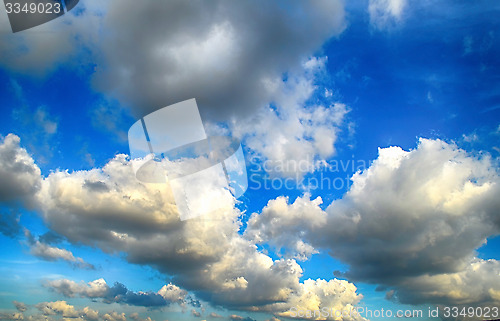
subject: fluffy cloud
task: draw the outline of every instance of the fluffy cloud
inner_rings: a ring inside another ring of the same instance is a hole
[[[80,316],[80,312],[75,309],[74,306],[69,304],[65,301],[57,301],[51,302],[40,303],[35,306],[45,315],[61,315],[65,318],[77,318]]]
[[[332,203],[325,211],[329,213],[326,228],[336,233],[330,233],[322,240],[323,244],[331,246],[334,255],[351,265],[348,275],[357,279],[382,281],[385,277],[389,283],[400,277],[453,272],[463,270],[474,256],[474,250],[484,244],[487,237],[500,233],[500,219],[497,214],[500,207],[500,201],[496,196],[500,191],[500,178],[487,156],[478,159],[453,145],[439,140],[421,139],[417,149],[408,152],[396,147],[381,149],[378,158],[367,171],[354,175],[352,188],[343,199]]]
[[[379,29],[384,29],[401,20],[404,10],[407,5],[407,0],[370,0],[369,3],[368,10],[370,18],[370,23],[374,26]]]
[[[99,318],[99,312],[88,307],[84,307],[82,311],[83,312],[82,315],[84,315],[87,320],[92,321],[97,321]]]
[[[287,308],[284,312],[277,313],[277,315],[285,317],[294,317],[290,309],[293,307],[298,311],[321,311],[326,308],[330,311],[351,311],[355,309],[354,306],[361,300],[362,296],[356,293],[356,287],[347,281],[334,279],[328,281],[321,279],[314,280],[309,279],[304,281],[299,291],[293,294],[293,295],[286,304]],[[354,314],[342,316],[341,320],[366,320],[358,314]],[[328,321],[336,319],[335,314],[327,316]],[[317,315],[317,321],[326,319]]]
[[[100,279],[90,282],[87,284],[81,283],[77,283],[73,281],[64,279],[58,280],[46,281],[46,286],[47,286],[64,295],[68,297],[73,297],[77,295],[84,297],[93,298],[105,298],[108,294],[110,289],[107,285],[104,279]]]
[[[0,209],[0,233],[10,237],[15,237],[21,232],[22,228],[19,223],[20,217],[18,207],[16,203],[23,202],[27,205],[31,205],[32,198],[41,186],[42,179],[40,170],[26,150],[20,146],[20,138],[13,134],[9,134],[5,137],[0,136],[0,180],[2,183],[0,186],[0,203],[7,203],[9,207]]]
[[[20,200],[26,200],[35,194],[40,187],[41,183],[41,171],[32,158],[25,149],[20,146],[20,138],[14,134],[10,134],[5,137],[0,137],[0,180],[2,183],[0,186],[0,202]]]
[[[277,312],[282,312],[291,306],[284,304],[275,305],[278,302],[290,302],[296,293],[303,293],[304,284],[299,281],[303,271],[294,259],[286,258],[275,260],[257,250],[256,245],[238,233],[241,224],[238,218],[241,214],[235,207],[235,199],[228,193],[216,200],[221,210],[211,215],[181,222],[167,184],[143,184],[135,179],[132,164],[124,155],[118,155],[101,169],[73,172],[54,172],[45,179],[37,199],[44,219],[53,231],[64,236],[71,242],[96,246],[108,252],[118,251],[126,253],[128,262],[149,265],[173,277],[173,282],[185,289],[193,292],[200,298],[215,304],[227,307]],[[80,285],[66,281],[57,281],[61,284],[51,284],[67,296],[76,295],[105,298],[109,295],[98,291],[112,291],[101,284]],[[157,292],[171,299],[180,294],[167,287]],[[350,299],[352,294],[342,293],[334,300]],[[86,294],[93,288],[100,294]],[[126,291],[122,291],[126,302],[129,298]],[[132,299],[139,299],[135,292]],[[335,284],[341,281],[331,280]]]
[[[135,321],[154,321],[149,317],[148,317],[144,319],[140,317],[138,313],[133,313],[129,315],[130,318]]]
[[[106,321],[125,321],[127,320],[124,312],[120,314],[114,311],[113,312],[104,314],[103,316],[103,320]]]
[[[322,202],[321,197],[311,201],[309,197],[305,196],[304,198],[297,198],[293,204],[289,204],[288,197],[279,197],[275,200],[271,200],[259,215],[253,214],[248,221],[245,236],[255,243],[260,244],[266,242],[274,247],[275,252],[286,257],[292,257],[303,260],[307,259],[313,254],[319,252],[314,247],[300,236],[311,231],[316,230],[326,223],[327,216],[319,206]]]
[[[17,320],[23,320],[23,318],[24,318],[22,313],[0,313],[0,320],[10,320],[8,321]]]
[[[379,149],[379,156],[367,170],[353,175],[351,189],[342,199],[335,201],[324,211],[320,210],[321,199],[310,200],[308,196],[299,198],[291,205],[285,197],[270,201],[260,214],[253,214],[249,221],[246,236],[260,243],[268,243],[279,249],[288,244],[285,253],[306,255],[313,249],[327,248],[333,256],[350,265],[345,275],[351,279],[381,284],[394,289],[400,300],[409,303],[420,303],[424,302],[452,304],[490,302],[498,302],[495,290],[499,286],[488,281],[500,272],[497,261],[482,261],[474,258],[476,249],[485,243],[487,238],[500,233],[499,201],[500,178],[487,154],[477,158],[451,144],[438,140],[421,139],[417,148],[408,152],[398,147]],[[298,242],[305,242],[307,246],[293,246]]]
[[[172,284],[165,285],[157,292],[134,292],[126,288],[123,284],[116,282],[112,287],[108,286],[103,278],[86,283],[77,283],[73,281],[65,279],[52,280],[45,283],[46,286],[68,297],[72,297],[79,296],[93,299],[98,298],[102,298],[104,303],[113,303],[113,302],[146,307],[165,306],[173,303],[177,303],[183,305],[194,302],[187,294],[187,292]]]

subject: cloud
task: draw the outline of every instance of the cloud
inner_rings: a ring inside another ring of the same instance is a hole
[[[27,307],[25,303],[17,301],[13,301],[13,303],[18,311],[21,312],[25,312],[27,309]]]
[[[370,280],[387,278],[389,282],[403,276],[452,272],[458,271],[465,267],[474,255],[474,250],[484,244],[486,238],[499,233],[500,221],[496,213],[500,207],[500,202],[494,195],[498,194],[500,179],[488,156],[478,159],[453,145],[439,140],[421,139],[417,149],[407,152],[397,147],[379,149],[379,156],[368,170],[354,175],[352,188],[343,199],[332,203],[326,210],[329,214],[327,226],[336,232],[325,239],[325,244],[330,244],[335,255],[351,265],[349,275],[357,279]]]
[[[120,303],[138,306],[155,307],[166,306],[175,303],[183,305],[194,301],[188,296],[187,292],[172,284],[165,285],[157,292],[135,292],[127,289],[126,286],[117,281],[112,287],[108,286],[105,280],[101,278],[90,282],[86,284],[82,282],[78,283],[66,279],[62,279],[46,281],[44,285],[67,297],[76,297],[76,296],[93,299],[102,298],[104,303]]]
[[[234,314],[229,316],[229,319],[235,321],[254,321],[256,320],[249,318],[251,317],[245,317],[247,318],[237,315]]]
[[[148,317],[144,319],[140,317],[138,313],[133,313],[129,315],[130,318],[135,321],[155,321],[153,320],[148,316]]]
[[[103,316],[103,320],[106,321],[126,321],[125,313],[122,313],[120,314],[114,311],[113,312],[104,314]]]
[[[62,294],[68,297],[73,297],[76,295],[89,298],[102,298],[107,296],[109,289],[104,279],[100,279],[90,282],[87,284],[81,283],[79,284],[73,281],[64,279],[48,281],[44,285],[53,289],[57,292]]]
[[[336,311],[350,311],[355,309],[354,305],[358,303],[363,297],[356,293],[356,286],[348,281],[334,279],[329,281],[321,279],[314,280],[308,279],[303,282],[299,291],[294,293],[286,304],[287,309],[282,312],[277,313],[278,316],[289,317],[294,318],[293,314],[290,310],[292,307],[298,309],[295,311],[321,311],[325,309]],[[341,317],[342,320],[366,320],[359,315],[354,314],[348,316],[346,315]],[[330,315],[327,319],[335,319],[336,315]]]
[[[480,139],[477,133],[474,132],[468,135],[463,134],[462,137],[463,141],[467,143],[473,143],[479,141]]]
[[[235,199],[227,192],[216,200],[220,210],[206,217],[180,222],[170,189],[164,184],[144,184],[135,179],[132,163],[123,155],[118,155],[102,168],[70,173],[61,171],[51,173],[43,182],[41,191],[36,195],[42,217],[55,233],[62,235],[73,243],[95,246],[109,252],[125,252],[127,261],[137,264],[147,264],[172,277],[173,282],[187,291],[192,291],[197,297],[213,304],[231,308],[278,312],[288,308],[287,304],[274,305],[278,302],[288,302],[297,293],[301,293],[304,284],[299,281],[303,271],[294,259],[286,258],[275,260],[257,250],[256,245],[239,234],[241,213],[235,207]],[[121,288],[120,299],[124,302],[146,298],[147,294],[128,293],[126,288]],[[62,285],[57,288],[66,289],[76,285]],[[67,290],[66,295],[81,292]],[[104,293],[98,297],[107,298]]]
[[[309,259],[311,255],[318,252],[311,243],[299,236],[317,229],[326,223],[327,216],[319,206],[322,202],[320,197],[311,201],[308,195],[303,198],[297,198],[293,204],[289,204],[289,199],[286,197],[279,197],[274,200],[270,200],[267,205],[260,214],[254,214],[249,218],[245,232],[245,236],[253,242],[257,244],[267,243],[273,246],[275,252],[281,256],[296,258],[301,260],[305,260]]]
[[[40,242],[53,245],[54,244],[61,243],[64,239],[63,237],[51,231],[49,231],[39,236],[38,238]]]
[[[438,140],[420,139],[417,149],[405,151],[398,147],[379,149],[379,156],[367,170],[353,174],[351,188],[343,198],[330,204],[325,211],[321,210],[321,198],[310,200],[309,196],[299,197],[291,204],[283,197],[270,201],[260,214],[254,213],[249,220],[246,236],[258,243],[267,243],[279,250],[289,243],[284,252],[290,255],[304,254],[303,249],[326,249],[335,257],[348,264],[350,269],[343,275],[349,279],[379,284],[394,289],[399,298],[406,303],[436,303],[461,304],[465,302],[472,304],[497,300],[495,290],[498,285],[484,281],[468,290],[476,275],[478,279],[491,280],[491,276],[498,272],[498,262],[494,260],[484,261],[475,258],[475,250],[484,244],[487,238],[500,234],[500,221],[497,214],[500,208],[499,194],[500,177],[487,154],[479,158],[469,154],[454,145]],[[307,244],[297,248],[293,244]]]
[[[3,33],[0,48],[1,64],[10,69],[24,72],[42,74],[59,66],[78,66],[82,63],[98,62],[94,76],[94,84],[99,90],[117,97],[141,115],[170,104],[195,97],[211,116],[222,118],[232,114],[245,114],[268,102],[273,93],[267,81],[281,78],[283,73],[298,67],[303,59],[315,53],[325,41],[340,34],[345,28],[345,15],[342,0],[288,3],[261,1],[257,2],[243,1],[234,2],[218,1],[207,4],[201,1],[190,3],[182,1],[157,2],[152,0],[139,3],[131,0],[111,0],[97,3],[80,2],[78,12],[71,12],[49,23],[15,35],[8,32]],[[0,30],[10,30],[5,21]]]
[[[32,158],[24,148],[20,147],[20,138],[14,134],[10,134],[5,137],[0,137],[0,180],[2,183],[0,186],[0,202],[22,200],[27,201],[35,194],[40,187],[41,183],[41,171]]]
[[[87,320],[92,321],[97,321],[99,318],[99,312],[88,307],[86,307],[82,309],[83,313],[83,314]]]
[[[388,28],[394,24],[401,21],[404,11],[407,5],[407,0],[369,0],[368,10],[371,24],[378,29],[384,29]]]
[[[95,77],[96,86],[106,92],[114,92],[144,113],[169,104],[195,97],[202,109],[206,108],[209,115],[221,118],[233,114],[247,114],[269,100],[273,93],[268,84],[269,80],[280,78],[282,73],[299,66],[302,60],[317,50],[328,38],[340,34],[345,27],[342,1],[320,1],[312,3],[287,3],[286,9],[278,2],[244,2],[232,3],[217,1],[207,5],[202,2],[188,4],[182,1],[174,1],[167,4],[151,1],[140,4],[127,0],[110,2],[104,26],[115,34],[104,42],[102,49],[107,65],[106,69],[99,70]]]
[[[114,320],[119,321],[127,321],[127,316],[123,313],[119,313],[115,311],[101,312],[93,309],[87,306],[81,309],[72,305],[66,301],[60,300],[59,301],[47,302],[41,302],[29,307],[23,303],[15,301],[13,302],[19,312],[12,312],[0,311],[0,320],[18,320],[41,321],[69,320],[80,321],[93,321],[106,320],[110,321]],[[142,318],[140,314],[136,312],[128,314],[128,319],[135,321],[155,321],[150,317]],[[30,307],[34,307],[37,311],[33,312]]]
[[[70,305],[65,301],[57,301],[51,302],[40,303],[35,306],[45,315],[60,315],[65,318],[77,318],[80,316],[80,312],[75,309],[74,306]]]
[[[2,33],[0,44],[0,63],[5,68],[37,77],[42,77],[62,66],[70,65],[76,68],[81,68],[81,65],[73,63],[77,61],[83,64],[90,64],[88,53],[92,43],[96,43],[99,27],[103,17],[98,14],[102,14],[106,3],[95,3],[85,3],[84,14],[76,14],[75,10],[71,14],[66,14],[53,21],[19,33],[12,34],[7,17],[0,19],[0,29]],[[77,48],[86,50],[76,51]],[[82,8],[80,2],[78,7]]]
[[[92,264],[85,262],[81,257],[75,257],[71,251],[47,244],[40,241],[40,237],[37,241],[31,234],[28,230],[25,230],[25,234],[27,242],[30,247],[30,254],[48,261],[53,261],[62,260],[70,263],[73,267],[83,269],[88,269],[92,270],[96,268]]]
[[[396,294],[400,302],[404,303],[415,304],[424,303],[430,301],[437,304],[448,306],[453,304],[463,306],[498,306],[500,299],[500,281],[498,277],[500,270],[500,262],[492,259],[488,260],[484,260],[475,258],[463,269],[458,272],[432,275],[424,275],[405,280],[398,288]]]
[[[22,313],[18,313],[14,312],[16,313],[0,313],[0,320],[10,320],[8,321],[17,320],[23,320],[23,316]]]
[[[265,161],[270,175],[286,177],[293,176],[300,178],[305,174],[313,171],[323,162],[335,154],[335,144],[337,137],[343,126],[349,109],[346,105],[333,101],[332,97],[324,96],[324,87],[315,84],[324,72],[327,58],[311,58],[302,64],[303,69],[294,73],[290,73],[286,81],[277,81],[272,85],[278,88],[275,100],[273,104],[258,110],[254,115],[243,121],[234,120],[230,126],[232,134],[244,140],[244,145],[250,149],[250,153],[261,161]],[[320,97],[321,103],[315,104],[307,103],[314,97]]]

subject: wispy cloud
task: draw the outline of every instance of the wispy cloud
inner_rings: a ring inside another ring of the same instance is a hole
[[[20,104],[12,110],[12,118],[18,125],[24,137],[24,142],[32,152],[36,154],[39,162],[46,163],[52,156],[57,144],[53,137],[57,133],[59,120],[49,112],[49,108],[44,105],[33,106],[33,103],[26,98],[22,88],[16,80],[11,80],[11,84]]]
[[[407,0],[369,0],[368,10],[371,24],[378,29],[386,29],[401,21],[404,13],[404,11],[407,6]]]
[[[72,266],[76,268],[84,269],[88,269],[92,270],[95,269],[94,265],[86,262],[80,257],[75,257],[72,252],[40,241],[40,237],[38,240],[25,228],[25,234],[27,242],[30,247],[30,253],[35,256],[44,260],[52,261],[62,260],[68,262]]]

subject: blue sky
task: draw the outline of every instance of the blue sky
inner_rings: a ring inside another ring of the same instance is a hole
[[[6,13],[0,14],[0,103],[4,115],[0,119],[0,199],[1,227],[0,319],[71,320],[267,320],[295,320],[290,311],[341,310],[357,307],[373,310],[423,310],[422,320],[446,319],[446,315],[427,317],[429,309],[498,307],[500,303],[500,204],[498,200],[500,141],[500,6],[494,2],[376,0],[349,2],[254,2],[113,1],[81,0],[75,9],[54,20],[28,30],[12,34]],[[228,193],[217,200],[198,195],[209,206],[221,206],[216,218],[181,221],[168,186],[142,183],[135,178],[127,136],[131,125],[151,111],[195,97],[208,134],[232,135],[242,141],[249,183],[247,192],[237,200]],[[346,320],[381,320],[387,318],[360,314]]]

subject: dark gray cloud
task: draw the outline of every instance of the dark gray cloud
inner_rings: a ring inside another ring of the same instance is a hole
[[[97,62],[96,71],[93,78],[94,87],[117,98],[134,111],[135,116],[140,116],[164,106],[187,99],[196,98],[203,113],[212,118],[228,120],[230,116],[248,114],[272,100],[275,93],[274,81],[282,79],[282,74],[300,68],[301,63],[319,50],[325,41],[340,34],[346,26],[343,4],[341,0],[296,2],[280,1],[199,1],[187,2],[180,0],[161,2],[150,0],[138,2],[131,0],[110,0],[95,2],[79,2],[78,16],[71,12],[51,22],[15,35],[5,32],[0,43],[0,63],[6,67],[31,74],[43,74],[54,69],[56,65],[70,65],[79,66],[86,62]],[[8,25],[0,24],[0,30],[9,30]],[[30,48],[20,52],[18,48]]]
[[[49,231],[39,236],[39,240],[40,242],[53,245],[53,244],[57,244],[62,242],[63,240],[64,242],[64,237],[55,233],[51,231]]]
[[[157,307],[169,305],[171,302],[167,301],[164,297],[157,293],[153,292],[134,292],[129,290],[122,284],[116,281],[113,286],[109,288],[109,290],[105,297],[103,297],[103,302],[108,303],[116,302],[117,303],[122,303],[132,305],[150,307]]]
[[[344,9],[341,1],[286,2],[282,1],[240,1],[236,2],[216,1],[209,4],[202,1],[189,2],[181,1],[158,2],[154,1],[138,2],[128,0],[110,2],[103,23],[110,35],[101,48],[106,60],[106,67],[98,71],[94,79],[97,87],[105,92],[114,92],[131,104],[132,108],[141,113],[146,113],[169,104],[195,97],[203,110],[227,120],[228,115],[247,113],[269,101],[273,94],[270,82],[281,77],[282,73],[299,67],[302,60],[317,51],[328,38],[339,34],[344,28]]]

